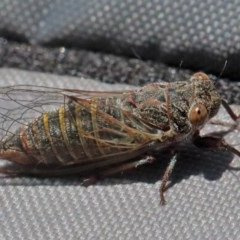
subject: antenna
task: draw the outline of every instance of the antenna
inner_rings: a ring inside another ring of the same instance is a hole
[[[225,71],[228,61],[227,59],[226,59],[223,67],[218,77],[218,78],[222,78],[220,77],[222,76],[224,71]]]

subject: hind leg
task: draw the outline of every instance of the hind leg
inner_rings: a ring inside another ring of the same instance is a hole
[[[0,170],[0,174],[6,175],[12,177],[14,177],[20,174],[17,173],[17,170],[14,170],[10,168],[6,167],[1,167]]]
[[[140,160],[125,163],[114,166],[108,168],[103,170],[99,170],[99,172],[95,174],[84,180],[82,185],[86,187],[95,183],[100,179],[103,178],[119,173],[128,171],[139,167],[143,165],[150,164],[156,160],[153,156],[146,156],[146,157]]]

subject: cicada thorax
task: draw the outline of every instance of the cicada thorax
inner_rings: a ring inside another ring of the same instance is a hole
[[[191,127],[188,118],[188,112],[193,98],[194,92],[194,87],[192,83],[186,82],[171,83],[173,84],[168,83],[164,84],[160,83],[150,84],[142,88],[140,93],[135,93],[135,100],[137,107],[137,116],[149,125],[158,130],[158,132],[169,132],[170,135],[174,132],[177,134],[184,133],[188,133]]]
[[[83,163],[99,159],[123,154],[127,154],[140,145],[151,140],[146,138],[142,132],[149,132],[145,124],[139,121],[126,111],[123,111],[122,104],[122,100],[118,98],[93,98],[89,99],[82,99],[75,101],[70,100],[65,104],[54,111],[45,112],[33,121],[28,122],[27,126],[21,127],[10,137],[3,142],[0,157],[20,164],[59,165],[59,166],[73,164]]]

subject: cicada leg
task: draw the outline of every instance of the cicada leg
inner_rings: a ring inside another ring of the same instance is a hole
[[[135,168],[137,168],[143,165],[152,163],[156,159],[152,156],[146,156],[146,157],[140,160],[139,160],[132,162],[120,165],[116,167],[104,170],[105,171],[101,172],[101,176],[104,177],[121,172],[128,171],[126,170],[131,170]]]
[[[232,119],[236,122],[240,119],[240,116],[237,116],[233,111],[229,105],[226,101],[222,100],[222,105],[228,113]]]
[[[166,202],[164,195],[165,190],[166,192],[167,183],[171,175],[177,161],[177,155],[175,154],[171,159],[169,164],[163,176],[159,191],[160,195],[160,204],[165,206]]]
[[[120,172],[124,172],[128,170],[131,170],[140,166],[147,164],[149,164],[156,160],[153,156],[146,156],[145,158],[137,161],[132,162],[119,165],[102,171],[84,180],[83,186],[87,186],[86,187],[95,183],[100,179],[109,176]],[[165,190],[166,192],[166,187],[169,179],[176,163],[177,161],[177,155],[174,155],[171,159],[169,164],[163,176],[159,191],[160,193],[160,204],[165,206],[166,202],[164,195]]]
[[[231,152],[240,157],[240,151],[239,151],[227,143],[225,141],[223,138],[219,138],[212,136],[204,136],[202,137],[197,134],[199,133],[197,133],[194,138],[193,142],[197,147],[202,148],[222,149],[225,149]]]
[[[208,136],[202,136],[204,137],[199,136],[199,131],[197,131],[194,136],[193,138],[193,142],[197,147],[204,148],[221,149],[225,149],[240,157],[240,151],[233,147],[227,143],[225,141],[222,137]],[[228,104],[228,103],[223,100],[222,99],[222,104],[225,109],[229,115],[236,123],[237,124],[239,124],[240,116],[238,116],[236,115]]]
[[[87,171],[82,171],[81,167],[74,166],[70,166],[66,168],[53,167],[49,168],[39,167],[35,166],[24,166],[15,164],[13,165],[8,167],[8,166],[0,168],[0,174],[4,174],[12,176],[28,175],[29,176],[46,176],[50,177],[66,175],[81,174],[85,174],[86,172]],[[107,176],[112,175],[116,173],[125,171],[133,169],[139,167],[139,166],[152,163],[155,159],[154,157],[150,156],[146,156],[146,157],[140,160],[135,161],[121,164],[107,168],[103,169],[99,169],[97,173],[84,180],[83,184],[82,185],[86,186],[91,185],[98,181],[98,180]]]
[[[0,174],[2,174],[6,175],[10,177],[16,177],[18,174],[18,172],[11,169],[5,168],[0,168]]]
[[[202,136],[204,137],[199,136],[199,132],[196,132],[193,139],[194,144],[198,147],[203,148],[221,149],[225,149],[240,157],[240,151],[236,149],[227,143],[225,141],[223,138],[219,138],[212,136]],[[236,115],[226,101],[222,100],[222,105],[225,109],[231,118],[238,124],[240,119],[240,115],[238,116]]]
[[[84,180],[83,185],[83,186],[87,186],[86,187],[95,183],[100,179],[117,173],[126,172],[126,171],[134,169],[146,164],[149,164],[155,161],[156,159],[152,156],[146,156],[146,157],[140,160],[135,161],[122,164],[99,171],[98,173]]]

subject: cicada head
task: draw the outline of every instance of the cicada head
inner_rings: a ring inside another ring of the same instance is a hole
[[[198,128],[201,128],[208,120],[216,115],[221,105],[221,98],[219,94],[217,92],[213,82],[210,79],[205,73],[199,72],[197,73],[196,73],[191,77],[191,81],[194,87],[194,93],[193,100],[188,113],[188,118],[192,125],[193,125]]]

